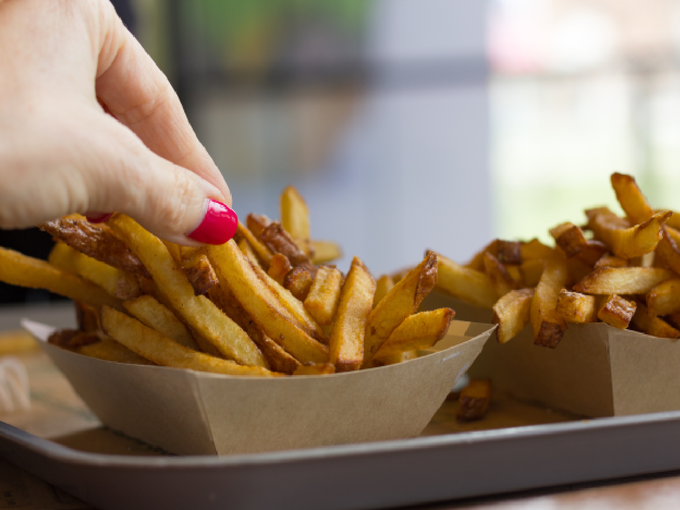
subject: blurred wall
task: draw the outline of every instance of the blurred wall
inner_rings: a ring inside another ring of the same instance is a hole
[[[237,58],[216,66],[205,45],[190,37],[185,46],[193,56],[178,67],[185,69],[183,86],[190,117],[200,137],[221,168],[233,192],[235,209],[242,219],[251,211],[278,217],[278,194],[288,183],[296,186],[307,200],[311,213],[313,238],[339,241],[346,255],[338,266],[345,271],[353,255],[360,256],[376,276],[420,261],[426,249],[435,249],[461,262],[489,240],[491,211],[488,154],[488,126],[487,69],[485,53],[485,3],[474,0],[363,0],[361,32],[344,32],[336,27],[332,17],[295,15],[294,36],[282,36],[269,65],[275,74],[256,66],[267,58],[251,49],[250,73],[245,77],[229,67]],[[192,18],[199,27],[202,23],[200,11]]]

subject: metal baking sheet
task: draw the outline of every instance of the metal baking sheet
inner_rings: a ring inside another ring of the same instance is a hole
[[[238,508],[353,509],[390,508],[569,484],[680,470],[680,412],[672,412],[591,420],[565,417],[513,401],[494,400],[487,420],[463,426],[455,424],[455,401],[446,402],[425,431],[425,436],[411,439],[281,452],[219,457],[207,456],[169,456],[102,428],[47,358],[36,355],[25,360],[32,378],[33,415],[13,418],[16,427],[0,421],[0,456],[99,509],[186,509]],[[73,312],[68,307],[45,310],[9,310],[0,314],[0,329],[16,328],[22,315],[67,326]],[[490,430],[473,430],[478,427],[494,427]]]
[[[680,469],[680,412],[654,414],[441,435],[404,440],[273,453],[219,457],[203,456],[176,457],[172,456],[142,457],[89,453],[75,450],[32,435],[0,422],[0,456],[71,494],[101,509],[186,509],[240,508],[353,509],[388,508],[551,486],[624,477]]]

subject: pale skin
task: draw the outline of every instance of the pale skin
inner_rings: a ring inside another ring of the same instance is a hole
[[[197,244],[184,235],[196,227],[202,218],[205,199],[212,198],[231,206],[231,193],[219,170],[197,138],[170,83],[142,47],[126,29],[107,0],[0,0],[0,229],[25,228],[74,212],[91,215],[116,211],[128,214],[159,237],[183,244]]]

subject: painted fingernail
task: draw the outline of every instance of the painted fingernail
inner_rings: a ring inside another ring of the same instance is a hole
[[[205,213],[198,227],[186,235],[195,241],[202,243],[216,245],[222,244],[228,241],[235,235],[238,225],[238,219],[236,213],[229,207],[222,203],[212,199],[207,199],[204,207]]]
[[[86,215],[86,219],[91,223],[101,223],[105,222],[110,218],[112,217],[113,213],[106,213],[102,214],[92,213],[94,214]]]

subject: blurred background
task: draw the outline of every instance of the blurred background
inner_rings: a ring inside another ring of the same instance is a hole
[[[680,209],[674,190],[680,179],[673,166],[680,162],[680,0],[157,0],[114,1],[126,23],[174,84],[198,135],[223,172],[233,192],[235,209],[242,219],[251,211],[278,218],[278,197],[285,185],[294,184],[309,203],[313,238],[338,241],[346,255],[337,265],[345,271],[353,255],[360,256],[376,276],[419,262],[426,249],[434,249],[462,263],[495,236],[508,239],[548,238],[548,229],[563,221],[583,222],[585,208],[606,204],[619,211],[608,178],[615,171],[634,174],[653,206]],[[39,300],[45,298],[37,290],[15,299]],[[11,294],[0,287],[0,301]]]

